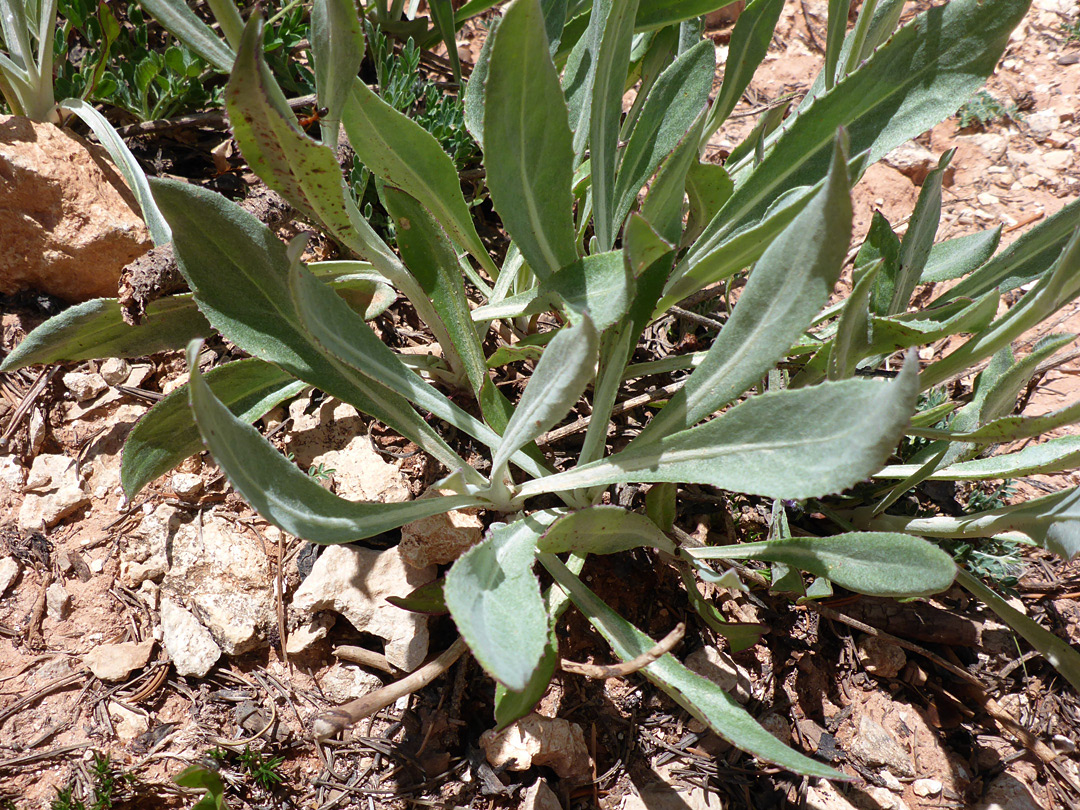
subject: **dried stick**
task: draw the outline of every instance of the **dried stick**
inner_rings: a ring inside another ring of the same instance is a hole
[[[651,649],[631,660],[616,665],[604,666],[574,662],[565,659],[561,660],[560,665],[563,671],[584,676],[591,679],[602,679],[626,677],[646,667],[672,650],[682,639],[685,633],[685,624],[680,622],[676,627]]]
[[[443,674],[468,650],[463,639],[459,638],[445,652],[404,678],[316,717],[312,724],[312,730],[316,740],[326,739],[395,702],[400,698],[410,694],[426,686]]]

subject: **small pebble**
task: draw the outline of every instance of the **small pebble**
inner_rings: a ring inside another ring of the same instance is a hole
[[[912,787],[915,794],[921,797],[935,796],[942,792],[943,786],[941,782],[935,779],[918,779],[913,782]]]
[[[118,385],[123,383],[127,378],[131,370],[130,364],[124,358],[108,358],[101,365],[99,373],[106,383],[110,385]]]
[[[99,574],[103,571],[105,563],[104,558],[95,558],[89,563],[89,567],[92,573]]]
[[[67,373],[63,377],[63,382],[65,386],[72,394],[76,401],[83,402],[96,396],[108,387],[105,381],[100,374],[76,371]]]

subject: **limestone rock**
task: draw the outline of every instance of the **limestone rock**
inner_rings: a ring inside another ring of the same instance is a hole
[[[169,597],[161,597],[160,617],[164,646],[180,675],[204,677],[221,655],[221,650],[208,630],[200,624],[193,614]]]
[[[0,597],[4,596],[17,578],[20,572],[18,562],[12,557],[5,557],[0,560]]]
[[[203,488],[204,483],[200,475],[189,473],[177,473],[172,475],[170,482],[173,491],[179,498],[187,500],[193,500],[199,495]]]
[[[319,681],[320,688],[329,700],[335,703],[344,703],[368,694],[383,686],[382,680],[377,676],[356,665],[340,663],[331,666]]]
[[[558,798],[543,778],[537,780],[526,791],[519,810],[563,810]]]
[[[273,591],[274,574],[270,559],[258,537],[218,517],[215,511],[204,515],[200,527],[198,518],[181,521],[171,537],[169,552],[170,565],[162,583],[163,595],[182,599],[191,607],[225,654],[232,656],[242,654],[263,645],[269,628],[276,625],[276,612]],[[268,546],[274,542],[264,533]]]
[[[54,582],[46,590],[46,605],[47,617],[58,621],[65,620],[70,610],[71,600],[71,596],[62,584]]]
[[[401,553],[406,562],[413,567],[422,568],[428,565],[440,565],[452,562],[481,540],[483,535],[483,525],[474,509],[464,509],[431,516],[406,524],[401,529]],[[436,497],[441,493],[429,491],[422,497]]]
[[[386,602],[387,596],[405,596],[416,588],[433,580],[436,572],[434,566],[416,570],[405,564],[397,547],[382,551],[340,545],[328,547],[315,563],[310,573],[295,593],[291,607],[301,615],[311,615],[317,611],[330,610],[343,616],[359,631],[375,635],[385,640],[385,654],[390,663],[406,672],[416,669],[426,658],[428,647],[427,617],[402,610]]]
[[[566,779],[579,779],[587,777],[591,771],[591,758],[580,726],[563,719],[547,717],[533,713],[515,722],[500,732],[489,730],[481,735],[480,743],[490,764],[497,769],[505,767],[514,771],[525,771],[534,765],[551,767],[559,777]]]
[[[891,769],[894,773],[904,777],[915,777],[915,771],[908,754],[884,727],[864,714],[859,720],[858,729],[850,744],[850,753],[865,764],[871,766],[885,766]]]
[[[115,701],[108,701],[108,712],[118,738],[122,741],[131,741],[144,734],[149,730],[149,720],[146,714],[132,709]]]
[[[833,783],[827,780],[818,780],[815,784],[811,784],[807,790],[806,805],[806,810],[855,810],[854,806],[846,797],[842,795]]]
[[[915,780],[912,784],[912,789],[917,796],[924,797],[936,796],[941,793],[943,786],[939,780],[927,778]]]
[[[716,684],[744,705],[751,697],[752,686],[748,674],[726,653],[714,647],[706,646],[694,651],[685,660],[686,667]]]
[[[144,582],[160,580],[168,568],[166,548],[181,524],[182,513],[175,507],[161,503],[154,511],[146,515],[137,527],[127,535],[126,541],[120,547],[120,579],[125,585],[138,589]]]
[[[868,673],[883,678],[895,678],[903,669],[907,662],[906,654],[903,649],[894,644],[876,637],[867,635],[858,640],[857,649],[858,658]]]
[[[147,664],[155,643],[152,638],[139,643],[129,642],[110,644],[102,644],[95,647],[84,657],[84,662],[95,676],[104,681],[123,681],[135,670],[142,668]]]
[[[25,531],[41,530],[42,525],[50,527],[90,501],[78,472],[75,460],[62,455],[39,455],[34,460],[24,488],[26,495],[19,512],[18,527]]]
[[[113,357],[103,361],[99,370],[99,374],[106,383],[111,386],[123,384],[132,370],[130,364],[126,359]]]
[[[929,173],[938,166],[938,158],[926,148],[914,141],[908,141],[885,155],[882,162],[911,179],[914,184],[921,185]],[[950,180],[948,168],[946,182]]]
[[[93,147],[68,130],[16,116],[0,117],[0,220],[5,224],[0,233],[0,295],[34,288],[71,302],[116,295],[121,269],[150,248],[151,243],[132,194],[102,148]]]
[[[334,623],[334,617],[330,614],[322,614],[299,626],[288,635],[286,645],[286,653],[290,655],[297,655],[304,652],[317,642],[326,637],[327,633]]]
[[[91,399],[105,390],[108,386],[101,374],[77,371],[72,371],[63,375],[64,386],[71,392],[76,401],[81,402]]]

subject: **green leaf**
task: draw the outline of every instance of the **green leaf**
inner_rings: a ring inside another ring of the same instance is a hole
[[[584,314],[577,323],[562,327],[548,345],[536,366],[505,430],[492,463],[492,480],[496,479],[510,457],[520,449],[560,421],[577,401],[594,375],[600,337],[588,316]]]
[[[713,683],[687,669],[670,652],[640,671],[644,676],[712,730],[730,743],[755,756],[798,773],[833,779],[844,777],[831,769],[787,747],[763,728],[731,697]],[[554,555],[542,554],[538,558],[555,580],[570,596],[576,605],[603,636],[622,660],[629,661],[655,648],[655,642],[619,616],[590,590]]]
[[[594,79],[605,24],[612,7],[612,0],[593,0],[588,13],[584,13],[571,20],[564,29],[563,47],[569,39],[574,44],[566,59],[561,83],[568,109],[568,123],[572,132],[573,168],[578,169],[585,157],[590,129]]]
[[[1031,438],[1080,421],[1080,401],[1076,401],[1060,409],[1037,416],[1009,416],[995,420],[974,430],[957,432],[928,429],[912,431],[912,435],[924,435],[928,438],[967,441],[984,444],[1005,442]]]
[[[124,445],[121,469],[121,481],[128,500],[132,500],[145,485],[172,469],[182,461],[204,449],[188,403],[187,386],[182,386],[168,395],[143,416],[131,431]],[[275,366],[252,358],[231,363],[212,369],[205,375],[206,382],[219,400],[239,419],[249,424],[262,417],[275,406],[296,396],[307,386]]]
[[[456,39],[455,13],[451,0],[432,0],[429,4],[433,20],[445,47],[451,66],[454,81],[457,85],[461,86],[461,70]]]
[[[1003,293],[1021,286],[1040,277],[1056,260],[1080,223],[1080,199],[1065,206],[1059,211],[1022,235],[1015,241],[983,265],[970,276],[940,296],[944,301],[958,297],[975,297],[993,289]]]
[[[731,4],[734,0],[641,0],[637,13],[635,25],[635,32],[648,31],[702,16]]]
[[[677,244],[683,232],[684,198],[686,190],[688,174],[697,160],[697,146],[705,120],[704,109],[698,116],[675,148],[662,163],[649,189],[641,209],[641,215],[668,243]]]
[[[234,51],[205,23],[192,11],[186,3],[179,0],[140,0],[140,4],[170,33],[219,71],[227,74],[232,68],[235,57]]]
[[[485,40],[466,84],[463,100],[463,116],[466,129],[479,146],[483,149],[483,118],[486,105],[486,95],[485,88],[489,72],[491,48],[495,40],[495,33],[501,21],[501,17],[496,17],[492,20]],[[459,9],[459,15],[463,11]]]
[[[573,164],[573,150],[563,94],[549,52],[538,0],[516,0],[508,7],[494,38],[485,93],[484,128],[485,162],[492,199],[504,225],[537,277],[543,279],[577,259],[572,211],[571,181]]]
[[[606,18],[595,70],[590,126],[590,153],[595,233],[600,251],[609,251],[613,247],[618,224],[616,220],[615,176],[618,159],[618,145],[622,114],[622,103],[629,63],[634,17],[639,0],[623,0],[613,4]]]
[[[711,42],[703,41],[679,57],[660,75],[648,96],[638,121],[631,133],[619,167],[613,193],[613,227],[616,231],[625,219],[645,183],[653,176],[663,159],[675,149],[693,125],[708,97],[714,69],[714,47]],[[594,146],[593,173],[594,189],[597,181]],[[597,198],[597,218],[601,216]]]
[[[779,197],[760,220],[735,231],[707,254],[680,262],[673,273],[655,314],[659,316],[671,306],[691,294],[709,285],[730,277],[757,261],[780,233],[786,228],[815,195],[815,189],[802,189]],[[643,214],[649,218],[648,197]],[[691,160],[696,160],[696,150],[690,150]],[[680,196],[679,225],[681,230],[681,200]]]
[[[646,494],[645,504],[646,514],[651,521],[663,532],[671,532],[677,513],[677,488],[675,484],[669,483],[659,483],[652,486]]]
[[[880,259],[865,268],[845,302],[829,352],[827,377],[831,380],[845,379],[854,375],[858,361],[870,353],[871,331],[870,327],[869,300],[877,274],[883,263]]]
[[[830,90],[835,86],[840,58],[841,50],[845,37],[851,0],[829,0],[828,7],[827,38],[823,71],[826,90]]]
[[[354,0],[314,0],[310,14],[311,23],[309,35],[314,62],[315,82],[319,104],[329,112],[320,123],[323,143],[336,147],[342,110],[351,91],[365,53],[365,44]],[[456,58],[456,49],[452,52]]]
[[[825,578],[851,591],[867,595],[892,597],[923,596],[941,592],[950,587],[955,577],[956,565],[948,554],[923,539],[905,534],[881,532],[856,532],[820,538],[796,537],[717,547],[684,549],[683,553],[698,559],[759,559],[783,563]]]
[[[469,252],[494,279],[498,272],[477,233],[464,198],[454,163],[435,138],[416,122],[391,107],[358,78],[353,85],[353,92],[344,112],[343,121],[350,143],[359,158],[375,175],[412,196],[422,204],[456,242]],[[491,93],[490,80],[487,95]]]
[[[940,221],[942,186],[945,171],[956,150],[951,148],[942,155],[936,168],[930,172],[924,181],[914,210],[900,247],[900,264],[890,306],[886,313],[891,315],[907,311],[913,293],[921,276],[933,245]]]
[[[316,278],[299,265],[294,265],[289,274],[289,294],[296,307],[296,316],[300,325],[324,354],[342,361],[369,381],[374,391],[385,387],[394,392],[394,396],[384,399],[390,408],[396,396],[404,397],[470,435],[495,448],[502,443],[499,435],[456,405],[403,364],[400,358],[379,339],[367,324]],[[396,416],[410,423],[417,421],[425,424],[402,399],[405,410]],[[459,459],[448,466],[452,469],[464,468],[463,462]],[[469,467],[465,473],[478,477]]]
[[[648,518],[616,506],[599,505],[573,512],[557,519],[543,534],[536,544],[537,551],[555,554],[571,553],[578,554],[611,554],[641,547],[659,548],[672,554],[676,552],[675,544]]]
[[[188,347],[188,364],[190,369],[189,396],[197,425],[207,447],[236,490],[266,519],[287,533],[320,544],[355,542],[374,548],[384,548],[395,541],[388,539],[367,540],[414,520],[464,507],[481,505],[482,501],[474,497],[459,495],[423,498],[402,503],[352,502],[332,494],[282,455],[254,428],[235,416],[215,395],[198,368],[197,361],[199,342],[194,340]]]
[[[135,197],[154,244],[159,246],[167,244],[171,239],[168,225],[155,203],[144,170],[109,121],[92,106],[79,99],[67,99],[60,103],[60,107],[75,114],[89,126],[99,141],[106,149],[124,178]]]
[[[434,615],[440,615],[448,613],[443,592],[445,581],[444,577],[420,586],[405,596],[387,596],[386,600],[397,607],[413,612]]]
[[[1056,668],[1076,690],[1080,691],[1080,653],[1070,644],[1039,625],[1033,620],[1010,605],[971,574],[962,569],[958,571],[957,580],[961,585],[982,601]]]
[[[627,482],[671,482],[709,484],[727,490],[779,498],[800,499],[840,491],[859,482],[881,469],[904,431],[916,403],[918,384],[915,358],[910,355],[895,382],[848,380],[754,396],[711,422],[648,442],[642,442],[599,461],[520,485],[516,494],[520,500],[542,493]]]
[[[850,239],[852,212],[844,149],[838,141],[828,182],[799,215],[774,239],[755,266],[735,308],[702,363],[632,444],[688,428],[736,397],[759,380],[779,360],[806,329],[828,299],[839,276]]]
[[[508,524],[494,524],[483,542],[471,548],[455,562],[447,574],[444,592],[446,603],[458,629],[476,659],[491,676],[511,690],[522,691],[526,689],[543,656],[548,637],[548,621],[538,579],[532,570],[539,536],[552,516],[539,513]]]
[[[978,480],[999,479],[1070,470],[1080,466],[1080,436],[1062,436],[1050,439],[1038,445],[1032,445],[1016,452],[958,463],[936,471],[925,478],[931,480]],[[876,474],[875,478],[901,479],[914,474],[920,466],[916,464],[890,465]]]
[[[911,518],[893,515],[881,515],[872,520],[872,528],[890,531],[902,531],[929,537],[988,537],[1012,531],[1021,532],[1043,547],[1070,561],[1080,554],[1080,487],[1075,487],[1022,503],[957,517],[941,516],[929,518]]]
[[[478,393],[487,378],[483,351],[472,319],[457,253],[437,220],[411,195],[390,186],[382,188],[382,199],[395,225],[398,247],[407,265],[431,300],[450,336],[453,345],[443,348],[453,371],[463,370],[474,393]]]
[[[631,300],[632,284],[623,261],[622,253],[615,251],[585,257],[566,266],[528,291],[473,310],[470,317],[477,322],[536,314],[554,309],[565,309],[575,321],[583,314],[588,314],[596,330],[602,331],[618,321],[627,311]]]
[[[931,249],[929,257],[920,277],[919,283],[939,282],[962,277],[970,273],[990,259],[998,245],[1002,230],[1000,225],[995,228],[984,230],[968,235],[942,241],[934,245]]]
[[[767,53],[778,20],[784,4],[782,0],[751,0],[739,15],[731,35],[721,88],[711,108],[702,136],[702,146],[720,127],[728,118],[752,79],[755,72]]]
[[[734,188],[733,182],[724,167],[718,164],[706,163],[695,161],[688,172],[686,180],[686,193],[689,200],[689,208],[686,231],[683,237],[684,243],[695,239],[706,225],[729,198]]]
[[[213,329],[200,313],[189,294],[156,300],[150,303],[142,323],[135,328],[124,322],[119,304],[116,299],[95,299],[70,307],[34,329],[0,364],[0,371],[11,371],[33,364],[46,364],[112,357],[140,357],[185,346],[192,338],[209,336]]]
[[[204,315],[214,328],[246,351],[347,402],[398,431],[456,470],[463,462],[401,396],[334,362],[302,327],[289,288],[290,261],[284,246],[257,218],[214,192],[176,181],[154,181],[154,197],[171,224],[179,269],[189,284]]]
[[[691,257],[705,255],[733,229],[755,216],[786,190],[816,182],[827,172],[835,130],[845,126],[850,136],[850,154],[857,155],[868,149],[871,162],[954,113],[989,76],[1007,45],[1009,35],[1026,12],[1029,0],[954,0],[948,4],[928,9],[899,31],[857,70],[816,100],[784,128],[763,161],[736,191],[702,236]]]

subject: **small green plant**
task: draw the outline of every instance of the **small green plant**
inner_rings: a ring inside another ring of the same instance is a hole
[[[1060,24],[1060,30],[1066,37],[1066,44],[1074,42],[1080,41],[1080,17],[1072,21]]]
[[[335,469],[326,467],[322,462],[317,465],[312,465],[308,471],[308,475],[312,478],[317,481],[323,482],[331,480],[336,471]]]
[[[269,757],[245,745],[244,750],[238,755],[238,767],[258,786],[267,792],[284,781],[284,777],[280,770],[281,765],[285,762],[284,757]]]
[[[50,810],[112,810],[123,798],[124,791],[135,782],[134,775],[123,771],[114,766],[107,755],[95,754],[91,768],[91,800],[89,805],[74,796],[75,790],[73,784],[57,789],[57,795],[50,805]]]
[[[204,795],[190,810],[228,810],[229,806],[225,797],[226,785],[217,771],[200,765],[191,765],[175,777],[174,781],[181,787],[205,791]],[[216,749],[210,753],[212,757],[223,749]],[[215,756],[215,760],[220,768],[224,758],[219,762]]]
[[[1080,202],[1066,207],[999,252],[999,229],[936,243],[948,152],[926,179],[902,238],[879,216],[857,252],[851,294],[830,305],[852,239],[852,186],[872,161],[954,113],[990,74],[1028,6],[1027,0],[956,0],[927,9],[897,31],[902,2],[864,3],[853,31],[831,18],[825,71],[782,123],[766,121],[723,167],[699,161],[703,148],[732,112],[765,55],[783,0],[751,0],[733,30],[723,82],[710,107],[716,48],[682,23],[709,5],[657,2],[596,4],[570,25],[561,3],[510,1],[484,47],[464,98],[464,122],[480,148],[490,201],[505,241],[493,250],[481,239],[454,160],[435,137],[357,77],[366,46],[353,0],[314,0],[311,21],[313,68],[323,117],[319,141],[305,134],[266,66],[260,13],[245,22],[221,0],[213,4],[228,46],[203,24],[186,42],[193,49],[229,48],[231,73],[225,97],[233,134],[252,170],[356,258],[329,266],[304,264],[302,239],[285,246],[256,218],[209,190],[174,181],[155,182],[154,197],[168,221],[179,266],[194,293],[134,335],[106,301],[73,309],[41,326],[5,359],[2,369],[161,347],[219,333],[252,357],[202,373],[197,339],[187,344],[190,381],[150,411],[129,435],[121,478],[129,497],[188,456],[207,447],[238,493],[281,530],[316,543],[384,544],[386,534],[414,520],[466,507],[488,512],[486,537],[449,566],[441,596],[467,648],[496,683],[495,720],[500,728],[526,714],[542,698],[557,666],[559,617],[572,603],[625,661],[647,655],[656,642],[601,599],[579,575],[588,557],[644,549],[679,567],[704,630],[740,648],[756,643],[758,631],[728,624],[696,591],[696,580],[732,582],[712,561],[755,560],[774,564],[773,583],[785,593],[818,597],[835,587],[877,596],[926,596],[962,582],[1080,687],[1080,654],[1005,603],[926,537],[971,544],[1008,533],[1071,559],[1080,549],[1080,488],[960,516],[904,514],[897,501],[925,481],[989,481],[1076,466],[1080,440],[1069,435],[997,457],[993,447],[1080,421],[1080,404],[1034,418],[1012,413],[1029,379],[1073,337],[1054,334],[1017,359],[1009,346],[1080,295]],[[352,502],[332,494],[282,455],[251,424],[307,384],[350,404],[417,445],[442,472],[433,496],[402,503]],[[733,699],[668,653],[639,672],[710,728],[760,759],[812,776],[836,777],[834,770],[781,744]],[[676,543],[680,492],[688,484],[772,510],[770,532],[754,542],[696,548]],[[718,283],[736,281],[741,293],[713,342],[704,351],[640,359],[644,331],[686,298]],[[391,284],[433,345],[428,358],[391,349],[334,287],[345,267]],[[396,252],[364,218],[337,164],[338,121],[357,156],[378,180],[375,191],[396,228]],[[625,445],[609,440],[612,417],[627,380],[665,381],[674,391]],[[793,536],[786,518],[788,503],[810,501],[835,524],[819,536]],[[572,417],[584,396],[584,439],[565,455],[546,454],[547,431]],[[614,505],[624,483],[647,489],[645,510]],[[528,379],[520,395],[500,386],[508,363],[520,361]],[[955,338],[950,352],[920,368],[916,349]],[[917,303],[921,284],[960,279],[929,303]],[[339,732],[346,721],[340,712],[315,723],[318,736]],[[1020,301],[999,316],[1001,294],[1022,287]],[[984,365],[972,390],[946,385]],[[894,453],[905,436],[923,441],[900,459]],[[623,113],[627,83],[636,83],[639,99]],[[554,583],[542,591],[537,565]],[[166,13],[179,5],[153,0]]]
[[[1015,105],[1004,106],[1000,101],[984,90],[980,90],[958,110],[961,129],[976,127],[980,129],[986,129],[993,125],[1010,120],[1016,120],[1019,114]]]

